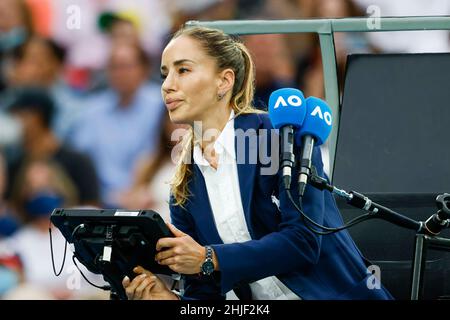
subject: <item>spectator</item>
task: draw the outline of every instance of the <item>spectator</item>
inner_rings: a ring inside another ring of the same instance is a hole
[[[21,168],[12,184],[12,190],[11,201],[16,209],[23,218],[23,221],[27,223],[32,222],[36,227],[40,228],[43,232],[47,232],[49,223],[48,216],[55,208],[73,206],[77,204],[78,193],[69,176],[65,173],[63,168],[58,164],[50,160],[44,158],[38,160],[34,159],[27,161]],[[39,218],[45,217],[44,220]]]
[[[284,87],[295,87],[295,70],[289,50],[286,43],[286,39],[284,35],[253,35],[244,37],[244,42],[253,56],[256,70],[256,79],[255,98],[254,105],[260,109],[267,110],[267,106],[270,94],[275,90]]]
[[[15,100],[9,109],[21,122],[23,129],[23,134],[22,145],[10,150],[9,155],[9,181],[13,181],[24,163],[31,159],[51,159],[60,165],[67,173],[70,178],[73,182],[79,196],[79,203],[83,205],[94,205],[98,204],[98,184],[94,167],[88,157],[72,149],[61,143],[51,130],[51,126],[54,114],[54,102],[44,90],[36,88],[24,88],[18,92]],[[11,196],[11,188],[7,194]]]
[[[108,46],[105,45],[105,60],[107,60],[111,48],[121,44],[128,44],[132,46],[141,46],[140,36],[138,27],[139,23],[136,16],[120,12],[110,12],[109,11],[102,13],[99,17],[98,24],[100,28],[108,37]],[[92,70],[90,75],[92,92],[105,89],[108,85],[108,81],[106,72],[104,68],[97,70]]]
[[[103,31],[108,33],[112,43],[130,43],[134,45],[140,45],[139,33],[137,23],[133,17],[122,13],[118,13],[106,12],[101,14],[99,18],[99,23],[100,27]]]
[[[63,140],[71,126],[76,114],[82,110],[81,99],[77,96],[73,90],[69,88],[63,79],[63,73],[65,57],[65,49],[60,46],[54,41],[50,39],[38,37],[32,37],[25,44],[19,47],[14,50],[14,65],[11,71],[9,82],[10,86],[10,96],[14,96],[14,89],[23,86],[40,86],[48,89],[55,103],[56,109],[52,127],[59,139]]]
[[[7,74],[10,61],[9,56],[12,50],[26,41],[27,37],[33,33],[33,31],[30,12],[24,0],[2,0],[0,3],[0,92],[6,87],[6,74]]]
[[[53,274],[51,265],[52,257],[49,247],[49,216],[55,208],[72,206],[77,203],[77,195],[76,188],[72,183],[70,177],[65,173],[63,168],[53,161],[44,159],[42,160],[32,160],[26,163],[16,177],[13,186],[12,200],[15,207],[22,216],[25,223],[24,227],[2,243],[10,250],[20,257],[23,267],[23,278],[20,286],[16,289],[19,293],[15,294],[8,292],[9,297],[14,296],[29,299],[36,299],[43,295],[49,299],[60,299],[83,298],[88,297],[99,291],[92,289],[86,282],[71,281],[74,276],[79,276],[75,266],[69,257],[66,257],[65,270],[58,278]],[[65,251],[65,240],[62,235],[53,228],[52,241],[54,255],[58,260],[54,262],[56,266],[60,265],[60,258]],[[83,274],[88,274],[87,270],[83,267]],[[99,278],[94,281],[99,283]]]
[[[109,42],[98,27],[99,19],[104,12],[112,12],[122,16],[133,17],[133,20],[137,22],[140,42],[144,48],[146,52],[153,56],[159,56],[163,40],[170,27],[171,20],[168,12],[168,8],[173,7],[167,1],[155,0],[92,0],[86,1],[60,0],[53,0],[54,15],[53,32],[54,37],[68,48],[68,62],[71,68],[81,69],[90,71],[94,70],[96,71],[104,67],[110,51]],[[75,3],[81,14],[81,28],[67,28],[67,9],[72,7]]]
[[[93,160],[99,176],[101,191],[101,198],[105,206],[117,206],[118,200],[118,194],[131,187],[132,181],[132,173],[135,169],[139,159],[150,156],[155,151],[157,147],[161,116],[164,111],[159,85],[146,81],[149,71],[149,62],[146,55],[142,49],[133,45],[122,43],[115,46],[112,50],[108,68],[108,73],[110,88],[92,97],[84,114],[80,116],[69,138],[75,148],[90,155]]]
[[[299,87],[303,89],[305,94],[324,98],[325,94],[324,89],[323,69],[322,65],[321,48],[318,39],[316,38],[313,45],[310,49],[309,56],[303,57],[298,66],[298,79]],[[353,53],[368,53],[374,50],[370,45],[366,38],[366,34],[362,33],[334,33],[335,52],[339,84],[342,88],[344,77],[345,66],[348,54]],[[347,17],[362,16],[363,14],[352,0],[340,0],[332,1],[324,0],[314,1],[304,1],[301,7],[309,16],[309,18],[342,18]]]

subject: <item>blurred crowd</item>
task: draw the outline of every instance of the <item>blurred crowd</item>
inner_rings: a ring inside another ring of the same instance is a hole
[[[159,58],[171,33],[188,20],[279,19],[334,18],[370,15],[367,7],[376,4],[383,16],[408,15],[449,15],[450,6],[446,0],[414,1],[352,0],[0,0],[0,299],[63,299],[106,298],[100,291],[83,282],[77,286],[77,271],[74,267],[69,252],[64,273],[58,278],[53,274],[49,242],[49,215],[56,207],[80,207],[150,209],[157,211],[166,221],[170,221],[168,205],[170,179],[174,167],[173,148],[185,128],[170,123],[160,93]],[[315,34],[289,34],[285,35],[257,35],[241,37],[252,53],[256,66],[256,107],[265,109],[271,91],[282,87],[298,87],[307,95],[324,97],[323,76],[319,41]],[[335,35],[338,71],[342,81],[347,55],[351,53],[449,51],[449,33],[437,31],[432,33],[342,34]],[[57,229],[53,229],[53,247],[57,268],[61,263],[64,250],[64,239]],[[102,283],[101,277],[90,275],[92,282]]]

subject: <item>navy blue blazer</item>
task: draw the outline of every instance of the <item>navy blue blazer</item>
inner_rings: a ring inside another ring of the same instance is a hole
[[[322,236],[316,235],[307,228],[300,215],[291,204],[281,184],[279,171],[271,175],[261,174],[261,169],[270,165],[263,161],[250,161],[249,155],[254,151],[270,152],[271,146],[270,139],[257,139],[258,143],[248,143],[254,138],[262,138],[259,129],[273,129],[267,114],[248,114],[235,117],[235,131],[241,129],[247,132],[247,142],[245,150],[246,162],[237,165],[242,202],[246,221],[252,240],[241,243],[223,244],[216,228],[203,176],[196,164],[192,165],[193,173],[188,184],[191,195],[185,204],[185,208],[173,205],[173,198],[170,206],[172,223],[179,229],[193,237],[199,244],[213,246],[221,269],[212,276],[187,276],[185,282],[185,291],[184,298],[201,299],[224,299],[225,293],[237,286],[274,275],[297,295],[303,299],[391,299],[391,295],[381,285],[381,289],[369,289],[367,283],[371,275],[368,271],[364,259],[346,230],[334,234]],[[344,223],[331,193],[307,186],[303,201],[304,212],[315,221],[326,226],[340,226]],[[319,148],[314,148],[312,161],[319,175],[325,176]],[[293,179],[292,196],[297,199],[298,189],[295,179]],[[279,208],[273,200],[272,196],[279,198]],[[294,172],[293,177],[299,176]]]

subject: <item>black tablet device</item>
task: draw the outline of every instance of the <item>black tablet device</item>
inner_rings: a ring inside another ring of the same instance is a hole
[[[110,285],[112,290],[122,299],[126,299],[126,295],[121,283],[125,275],[131,279],[136,275],[132,269],[138,265],[156,274],[172,275],[176,273],[166,266],[159,265],[155,260],[157,240],[164,237],[172,237],[173,235],[159,214],[151,210],[138,210],[134,211],[110,209],[55,209],[52,213],[50,218],[52,223],[59,229],[69,243],[73,243],[75,249],[74,256],[90,271],[97,274],[102,274],[104,278]]]

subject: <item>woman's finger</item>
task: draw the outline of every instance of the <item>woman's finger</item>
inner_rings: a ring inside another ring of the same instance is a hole
[[[176,236],[174,237],[182,237],[187,235],[181,231],[174,226],[174,225],[170,223],[166,223],[166,224],[171,232]]]
[[[152,282],[144,289],[144,291],[143,295],[144,299],[150,299],[150,301],[153,297],[151,292],[152,290],[156,285],[156,277],[151,277],[154,278]]]
[[[169,265],[167,266],[173,265],[177,263],[175,257],[171,257],[166,259],[160,260],[157,262],[161,265]]]
[[[156,246],[156,250],[159,251],[160,251],[164,248],[170,248],[176,246],[176,245],[178,242],[177,238],[160,238],[157,242]]]
[[[124,288],[127,288],[130,284],[130,278],[127,276],[125,276],[122,281],[122,284]]]
[[[147,276],[146,274],[141,274],[133,279],[130,284],[130,285],[125,288],[125,289],[128,299],[134,299],[136,289]]]
[[[144,293],[147,286],[149,286],[152,280],[148,277],[146,277],[140,284],[136,289],[134,295],[135,299],[139,300],[143,298]]]
[[[138,266],[134,268],[133,271],[134,272],[137,274],[145,274],[149,276],[154,276],[154,274],[150,271],[146,269],[141,266]]]
[[[156,253],[155,260],[157,261],[162,260],[175,256],[174,250],[173,249],[170,249],[162,251],[157,254]]]

